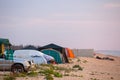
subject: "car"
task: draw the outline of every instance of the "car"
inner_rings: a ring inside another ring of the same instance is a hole
[[[6,55],[2,56],[4,55],[0,55],[0,70],[4,71],[8,70],[13,72],[14,73],[28,72],[30,69],[34,67],[34,62],[26,59],[18,58],[13,58],[13,60],[9,60],[4,56]]]
[[[44,55],[44,54],[36,50],[31,50],[26,49],[22,50],[15,50],[13,56],[16,58],[26,59],[33,60],[35,65],[46,64],[47,64],[47,60],[45,59],[43,55]]]

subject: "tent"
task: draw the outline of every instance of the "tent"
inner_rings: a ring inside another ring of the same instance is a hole
[[[55,44],[48,44],[48,45],[41,47],[38,48],[39,52],[40,51],[44,49],[53,49],[60,52],[62,56],[62,62],[68,63],[69,62],[67,56],[65,52],[65,48],[57,45]]]
[[[75,58],[75,56],[72,50],[68,48],[66,48],[66,53],[69,58]]]
[[[45,58],[44,59],[44,54],[36,50],[16,50],[13,55],[14,57],[26,59],[33,60],[35,64],[47,64],[47,62]]]
[[[7,45],[11,45],[8,39],[6,39],[0,38],[0,46],[2,44]]]
[[[11,60],[13,59],[13,50],[11,49],[10,48],[11,45],[8,39],[0,38],[0,55],[3,54],[7,55],[6,56],[6,59]]]
[[[22,48],[23,49],[27,49],[32,50],[36,50],[38,49],[34,46],[32,45],[28,45]]]
[[[43,53],[49,55],[53,57],[54,57],[56,63],[62,63],[62,58],[61,53],[53,49],[44,49],[40,51]]]

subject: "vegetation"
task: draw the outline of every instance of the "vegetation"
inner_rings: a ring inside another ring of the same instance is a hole
[[[11,74],[12,76],[17,77],[26,77],[28,75],[25,73],[20,73],[18,74]]]
[[[98,80],[100,79],[94,78],[89,78],[92,80]]]
[[[77,77],[79,76],[75,74],[71,74],[71,76],[76,77]]]
[[[14,76],[9,75],[7,76],[6,76],[2,79],[5,80],[16,80],[16,77]]]
[[[89,61],[85,60],[84,59],[83,63],[87,63]]]
[[[38,72],[32,71],[29,73],[27,73],[27,76],[34,77],[38,75]]]
[[[93,71],[89,74],[92,75],[96,75],[98,73],[95,71]]]
[[[64,76],[70,76],[70,75],[65,73]]]
[[[38,72],[45,75],[54,74],[54,71],[51,69],[43,69],[45,70],[41,70]]]
[[[83,77],[83,75],[78,76],[81,77]]]
[[[58,72],[54,72],[54,76],[57,77],[62,77],[62,74]]]
[[[69,73],[74,70],[75,69],[72,69],[74,68],[78,68],[78,70],[82,70],[83,68],[78,65],[76,65],[72,66],[74,67],[72,68],[66,68],[62,67],[55,66],[51,64],[41,64],[43,65],[38,65],[36,66],[36,70],[33,70],[28,73],[22,73],[16,74],[6,75],[4,78],[4,80],[16,80],[16,77],[24,77],[28,76],[32,77],[39,76],[37,75],[45,76],[45,79],[48,80],[52,80],[55,78],[53,77],[58,77],[59,78],[63,77],[63,76],[64,73],[64,76],[68,76],[71,75],[67,73]],[[72,76],[76,76],[78,75],[74,75]],[[64,72],[63,74],[61,72]]]
[[[79,65],[74,65],[73,68],[79,68]]]
[[[54,77],[53,79],[52,75],[49,74],[45,76],[46,80],[54,80]]]
[[[82,61],[78,58],[77,61],[78,62]]]
[[[78,65],[74,65],[73,68],[77,68],[77,69],[82,71],[84,69],[82,67]]]
[[[44,75],[47,80],[53,80],[53,76],[56,77],[62,77],[62,74],[56,71],[60,69],[59,67],[51,65],[45,64],[45,65],[41,65],[42,67],[43,69],[40,70],[39,73]],[[44,69],[43,67],[44,66]]]

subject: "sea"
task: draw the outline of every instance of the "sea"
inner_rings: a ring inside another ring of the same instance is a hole
[[[99,53],[101,53],[106,55],[119,56],[120,58],[120,50],[97,50],[94,52]]]

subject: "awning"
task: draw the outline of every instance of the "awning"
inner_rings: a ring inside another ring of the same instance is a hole
[[[9,45],[11,45],[8,39],[6,39],[0,38],[0,44]]]

